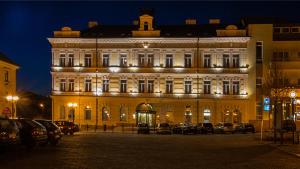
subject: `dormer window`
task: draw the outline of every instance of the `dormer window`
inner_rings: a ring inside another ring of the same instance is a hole
[[[144,22],[144,31],[148,31],[148,22]]]

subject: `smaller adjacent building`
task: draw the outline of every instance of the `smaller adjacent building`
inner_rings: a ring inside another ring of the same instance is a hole
[[[15,117],[16,104],[15,103],[18,99],[16,91],[16,72],[18,68],[19,70],[19,65],[7,57],[2,53],[0,51],[0,115],[2,115],[10,117]]]

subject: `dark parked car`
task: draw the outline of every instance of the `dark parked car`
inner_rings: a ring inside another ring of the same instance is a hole
[[[41,124],[37,122],[27,119],[18,119],[14,121],[16,121],[19,127],[21,143],[27,146],[28,147],[32,147],[36,145],[37,144],[42,145],[46,145],[48,142],[47,131],[45,127]]]
[[[197,134],[198,130],[198,127],[197,126],[189,125],[185,124],[182,129],[182,134]]]
[[[282,129],[286,130],[287,132],[291,132],[296,131],[296,125],[294,121],[292,120],[284,120],[282,124]]]
[[[79,126],[73,123],[74,122],[64,121],[55,121],[55,123],[65,135],[69,135],[67,134],[73,135],[74,133],[79,131]]]
[[[158,125],[156,133],[159,134],[172,134],[172,131],[170,125],[167,123],[162,123]]]
[[[140,123],[140,125],[139,123],[137,127],[138,133],[139,134],[149,134],[150,133],[150,129],[148,124],[144,123]]]
[[[0,118],[0,146],[4,146],[11,145],[19,144],[20,142],[19,130],[17,125],[16,122],[7,118]]]
[[[33,120],[36,121],[41,124],[46,128],[48,137],[48,142],[53,145],[56,145],[61,138],[63,133],[61,131],[59,127],[50,120]]]
[[[224,133],[222,134],[227,133],[234,133],[234,131],[233,124],[231,123],[218,123],[216,126],[215,124],[214,133]]]
[[[213,134],[214,132],[213,124],[211,123],[199,123],[197,126],[198,131],[196,132],[199,134],[206,134],[210,133]]]
[[[237,125],[236,125],[234,129],[234,133],[246,133],[248,132],[255,133],[255,128],[253,124],[245,123],[241,123]]]
[[[184,125],[182,124],[178,124],[174,125],[174,127],[172,129],[172,133],[175,134],[183,134],[183,129]]]

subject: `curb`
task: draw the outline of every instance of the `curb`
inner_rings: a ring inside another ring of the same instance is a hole
[[[276,145],[269,143],[270,144],[266,144],[277,149],[283,152],[294,156],[298,158],[300,158],[300,153],[296,153],[292,151],[282,148],[281,147],[283,146],[288,147],[289,145],[288,144],[280,145],[276,144]]]

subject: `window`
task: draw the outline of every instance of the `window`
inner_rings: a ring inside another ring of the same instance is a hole
[[[185,119],[185,124],[192,124],[192,117],[191,106],[186,106],[185,111],[185,115],[184,113]]]
[[[232,90],[234,95],[239,95],[240,94],[239,89],[240,91],[239,86],[239,81],[233,81],[232,84]]]
[[[234,54],[232,58],[232,63],[234,68],[239,68],[240,66],[239,59],[240,61],[239,56],[238,54]]]
[[[138,55],[139,59],[139,62],[138,63],[140,67],[145,67],[145,55],[144,54],[140,54]]]
[[[104,54],[103,57],[103,62],[102,60],[103,67],[108,67],[109,65],[109,55],[108,54]]]
[[[9,72],[8,71],[4,71],[4,82],[8,82],[9,80]]]
[[[273,32],[276,33],[280,33],[280,28],[273,28]]]
[[[102,110],[102,121],[108,121],[110,119],[110,115],[109,111],[107,107],[103,107]]]
[[[74,55],[73,54],[69,54],[68,57],[68,65],[69,67],[73,67],[74,65]]]
[[[262,86],[262,78],[261,77],[257,77],[256,80],[256,86],[257,88],[261,88]]]
[[[148,22],[144,22],[144,30],[147,31],[148,29]]]
[[[211,55],[207,54],[205,54],[204,57],[204,68],[210,68],[211,66]]]
[[[91,109],[89,108],[85,108],[84,113],[84,119],[87,120],[91,120]]]
[[[148,54],[147,62],[148,66],[149,67],[153,67],[154,65],[154,55],[152,54]]]
[[[205,109],[203,113],[204,121],[202,122],[207,123],[211,122],[210,121],[211,115],[211,113],[209,109]]]
[[[91,67],[92,59],[91,60],[91,55],[90,54],[86,54],[84,58],[85,67]]]
[[[225,68],[229,68],[230,67],[229,56],[228,54],[224,54],[223,57],[223,67]]]
[[[74,79],[69,79],[69,91],[72,92],[74,91]]]
[[[122,105],[120,108],[120,121],[125,122],[127,121],[127,116],[128,118],[127,113],[128,115],[126,107]]]
[[[185,94],[190,94],[192,91],[192,81],[185,81]]]
[[[145,91],[145,81],[143,80],[139,80],[139,85],[138,89],[139,93],[144,93]]]
[[[170,93],[168,94],[173,93],[173,82],[169,80],[167,81],[166,82],[166,93]]]
[[[103,80],[103,84],[102,91],[105,92],[109,92],[109,80]]]
[[[127,55],[123,54],[121,54],[120,57],[120,67],[126,67],[127,65]]]
[[[60,106],[60,119],[65,119],[65,106],[61,105],[63,106]]]
[[[168,68],[172,68],[173,66],[173,55],[168,54],[167,56],[166,54],[166,67]]]
[[[286,27],[284,28],[282,28],[282,32],[285,33],[289,33],[290,32],[290,28]]]
[[[154,80],[148,80],[147,87],[148,94],[149,93],[153,93],[154,91]]]
[[[61,79],[60,82],[60,91],[66,91],[66,80],[65,79]]]
[[[262,42],[256,42],[256,63],[262,63],[263,51],[263,46]]]
[[[65,67],[65,63],[66,59],[65,54],[60,54],[59,62],[59,66]]]
[[[293,27],[292,29],[291,27],[291,32],[296,33],[300,32],[299,31],[299,28],[295,27]]]
[[[192,62],[191,54],[185,54],[184,59],[184,64],[185,68],[191,68]]]
[[[211,81],[204,81],[204,94],[211,94]]]
[[[229,81],[223,81],[223,94],[229,94]]]
[[[91,92],[92,90],[92,84],[91,79],[86,79],[85,82],[85,91],[87,92]]]
[[[120,89],[121,94],[122,93],[126,93],[127,91],[127,80],[121,80]]]

